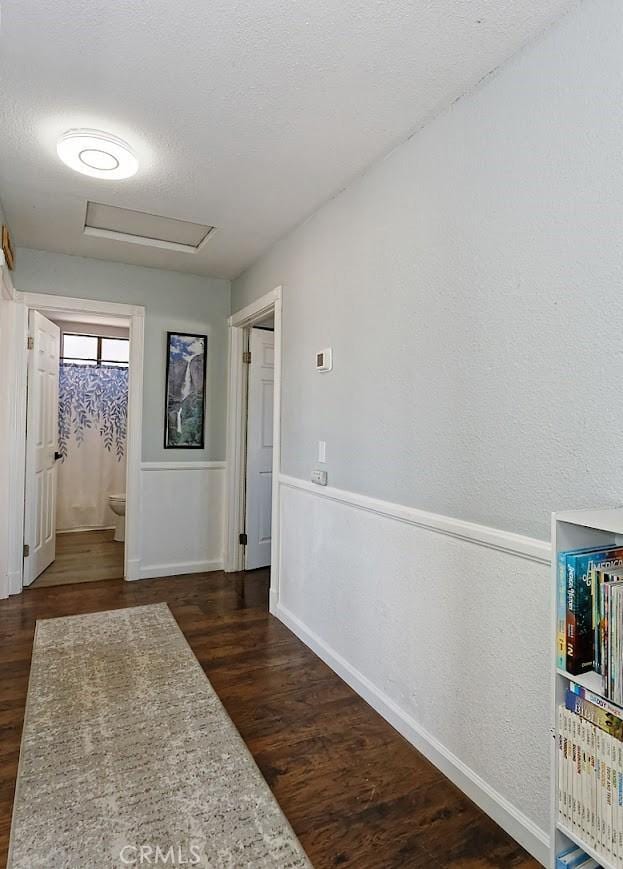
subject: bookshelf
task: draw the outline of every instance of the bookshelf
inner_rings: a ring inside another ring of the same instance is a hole
[[[559,821],[558,786],[558,706],[565,703],[565,695],[570,682],[581,686],[603,698],[601,677],[594,671],[575,676],[557,667],[558,558],[558,552],[585,547],[619,545],[623,546],[623,507],[611,509],[583,510],[558,512],[552,515],[552,576],[553,598],[552,617],[554,644],[552,734],[552,785],[551,789],[552,821],[550,856],[550,868],[555,869],[557,852],[572,844],[578,845],[605,869],[619,869],[623,862],[611,862],[577,834]],[[623,707],[620,714],[623,718]]]

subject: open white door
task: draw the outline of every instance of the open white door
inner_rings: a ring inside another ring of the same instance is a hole
[[[246,480],[246,529],[247,539],[245,569],[250,570],[270,565],[271,555],[272,464],[273,442],[274,347],[274,332],[253,327],[250,331],[251,362],[249,367],[248,390],[247,455]]]
[[[28,357],[28,389],[25,498],[25,543],[28,548],[24,560],[24,585],[29,585],[54,561],[55,555],[57,472],[55,467],[58,432],[58,407],[60,328],[33,309],[29,319],[29,327],[32,344]]]

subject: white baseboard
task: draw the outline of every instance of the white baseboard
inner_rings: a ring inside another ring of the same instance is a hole
[[[114,530],[116,526],[112,526],[86,526],[68,529],[56,530],[56,536],[84,532],[95,531]]]
[[[139,577],[141,579],[163,577],[223,570],[223,559],[218,560],[178,562],[179,563],[164,564],[146,565],[140,566]]]
[[[477,774],[446,748],[383,692],[328,645],[289,610],[273,598],[271,593],[270,610],[352,688],[461,790],[541,863],[547,865],[549,858],[549,836],[501,795],[491,787]]]
[[[279,618],[279,600],[278,593],[272,589],[270,589],[269,596],[269,612],[273,615]]]

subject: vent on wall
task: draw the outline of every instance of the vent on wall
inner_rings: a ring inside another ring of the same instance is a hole
[[[85,214],[84,235],[161,248],[168,250],[195,253],[201,250],[213,231],[214,227],[94,202],[88,201]]]

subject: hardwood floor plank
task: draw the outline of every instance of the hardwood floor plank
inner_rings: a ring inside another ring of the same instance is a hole
[[[56,559],[34,582],[31,587],[44,587],[123,578],[124,568],[124,544],[113,540],[114,530],[95,530],[82,532],[62,533],[56,535]]]
[[[271,787],[316,869],[345,866],[355,869],[393,869],[399,867],[486,869],[509,866],[518,869],[535,869],[539,864],[462,794],[283,625],[268,614],[268,571],[258,571],[245,575],[205,574],[133,582],[114,580],[36,587],[0,604],[0,867],[5,862],[35,623],[37,619],[167,601],[197,657]]]

